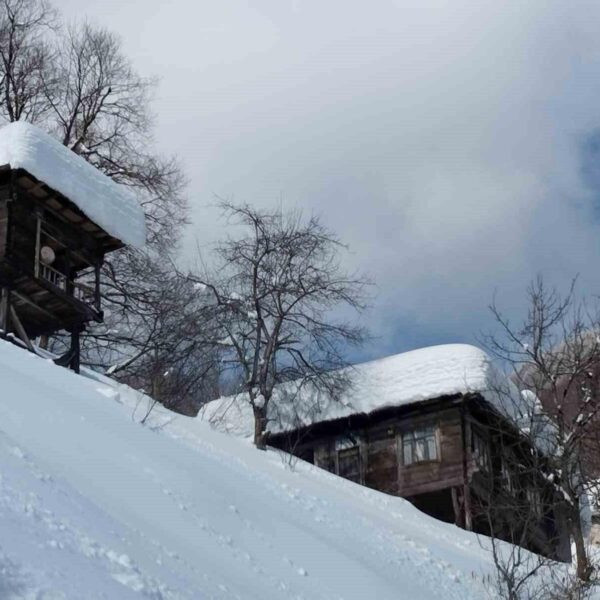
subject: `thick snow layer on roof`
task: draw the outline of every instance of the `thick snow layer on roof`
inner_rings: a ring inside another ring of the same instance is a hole
[[[46,133],[33,125],[23,122],[15,122],[0,128],[0,165],[8,164],[14,169],[24,169],[41,181],[70,200],[91,220],[114,237],[126,244],[142,248],[145,244],[145,218],[142,208],[132,193],[125,187],[118,184]]]
[[[424,348],[383,358],[357,365],[351,369],[353,384],[340,402],[334,402],[309,391],[303,392],[305,396],[300,403],[286,402],[285,395],[276,395],[272,404],[270,431],[274,433],[320,422],[333,420],[361,413],[368,414],[383,408],[402,406],[436,398],[440,396],[478,392],[505,414],[508,410],[513,411],[514,406],[504,406],[503,395],[497,392],[501,383],[488,355],[476,346],[461,344],[449,344]],[[230,397],[217,400],[208,404],[201,412],[201,418],[219,424],[222,429],[242,435],[252,435],[252,414],[243,398]],[[301,412],[297,410],[298,403],[304,408]]]

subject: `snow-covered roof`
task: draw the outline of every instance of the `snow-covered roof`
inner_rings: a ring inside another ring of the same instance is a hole
[[[338,403],[308,391],[302,401],[303,411],[299,412],[292,403],[286,400],[286,394],[276,394],[270,406],[271,423],[269,428],[272,434],[320,422],[330,421],[356,414],[368,414],[384,408],[397,407],[421,402],[443,396],[477,392],[505,414],[514,407],[506,407],[498,386],[503,385],[488,355],[476,346],[462,344],[448,344],[419,349],[363,363],[352,367],[353,385]],[[220,424],[221,428],[242,435],[250,435],[252,431],[252,415],[248,404],[242,396],[219,399],[206,405],[200,413],[201,418]]]
[[[24,122],[14,122],[0,128],[0,165],[9,165],[13,169],[23,169],[45,184],[70,200],[91,220],[115,238],[126,244],[140,248],[145,245],[145,217],[139,202],[127,188],[115,182],[75,153],[35,126]]]

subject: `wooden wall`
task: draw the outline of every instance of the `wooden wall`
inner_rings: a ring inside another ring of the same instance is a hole
[[[389,419],[369,427],[349,432],[344,436],[338,436],[334,439],[326,439],[316,443],[314,447],[316,464],[330,471],[340,473],[340,451],[345,466],[349,463],[344,456],[354,445],[358,447],[359,467],[359,477],[347,477],[370,487],[395,495],[410,496],[462,484],[463,468],[462,435],[460,412],[458,408],[451,408],[428,415],[413,415],[409,417]],[[425,426],[435,426],[437,430],[437,459],[408,465],[403,465],[402,436],[406,431]]]
[[[492,424],[479,398],[446,397],[427,404],[419,404],[394,411],[388,410],[375,415],[358,415],[343,421],[318,424],[313,431],[306,432],[292,444],[283,435],[270,440],[271,445],[290,451],[299,456],[314,456],[314,463],[320,467],[361,484],[383,492],[407,498],[427,512],[444,515],[443,520],[451,521],[481,533],[490,534],[484,506],[491,501],[499,506],[510,506],[509,490],[504,489],[500,471],[501,456],[507,444],[498,442],[498,423]],[[552,510],[531,526],[529,548],[563,561],[569,559],[568,551],[561,550],[557,533],[563,525],[557,520],[556,511]],[[434,426],[436,433],[437,459],[404,465],[403,448],[403,435],[413,429]],[[474,435],[486,442],[488,460],[477,460],[473,449]],[[514,515],[503,513],[497,523],[507,523]],[[427,510],[426,506],[433,506],[435,510]],[[498,536],[508,540],[500,531]]]
[[[397,427],[393,422],[380,427],[376,427],[366,433],[363,454],[365,458],[364,471],[365,469],[364,481],[365,485],[378,490],[392,494],[399,494],[399,470],[401,463],[401,445],[398,439]]]
[[[2,198],[0,194],[0,260],[4,259],[6,252],[6,248],[8,237],[8,204],[6,200]]]
[[[415,427],[431,425],[436,426],[437,433],[438,460],[417,463],[399,468],[399,479],[398,494],[404,496],[411,496],[450,487],[462,485],[463,481],[463,460],[462,433],[460,412],[458,408],[444,409],[431,416],[424,416],[400,422],[398,426],[400,437],[402,433]]]
[[[83,322],[102,320],[97,292],[93,302],[84,302],[74,294],[73,278],[80,269],[93,268],[102,261],[103,250],[100,244],[83,226],[87,223],[82,220],[80,225],[66,221],[32,194],[18,187],[12,190],[13,199],[9,201],[11,187],[5,172],[0,172],[0,287],[6,286],[10,291],[11,312],[15,310],[28,338],[32,338],[64,329],[70,330],[80,328]],[[42,215],[43,243],[54,247],[56,255],[52,268],[57,275],[57,280],[41,277],[36,271],[36,251],[38,214]]]

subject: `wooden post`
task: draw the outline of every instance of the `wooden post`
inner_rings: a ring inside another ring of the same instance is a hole
[[[94,297],[95,307],[97,311],[101,311],[101,306],[100,283],[100,276],[101,262],[96,262],[94,266],[95,283],[94,292]]]
[[[70,296],[74,296],[74,284],[73,284],[75,273],[72,267],[71,252],[68,248],[64,253],[65,265],[65,287],[64,291]]]
[[[8,199],[6,205],[6,235],[4,252],[5,256],[10,256],[12,249],[13,228],[12,215],[13,211],[12,206],[12,202],[16,200],[17,198],[14,186],[14,170],[11,169],[9,188],[10,190]]]
[[[39,278],[40,272],[40,262],[41,240],[41,217],[38,212],[36,215],[36,236],[35,253],[34,274],[36,278]]]
[[[10,305],[9,309],[11,322],[12,322],[19,337],[30,351],[35,352],[33,345],[26,332],[14,307],[15,306]]]
[[[465,415],[465,398],[463,396],[460,408],[461,422],[462,450],[463,476],[463,498],[464,526],[467,531],[473,531],[471,499],[469,483],[468,462],[470,454],[470,445],[471,441],[470,430],[470,426],[467,422]]]
[[[453,486],[451,489],[451,494],[454,516],[455,521],[455,525],[460,527],[464,527],[463,513],[459,496],[459,492],[458,488]]]
[[[9,321],[10,294],[10,292],[7,287],[2,287],[0,293],[0,329],[2,329],[5,334],[8,333]]]
[[[473,531],[471,501],[470,488],[468,482],[464,484],[463,495],[464,512],[465,528],[468,531]]]
[[[366,430],[361,430],[360,435],[358,442],[359,450],[359,471],[360,483],[364,486],[367,478],[368,456],[368,443],[366,434]]]
[[[69,366],[75,373],[80,373],[80,332],[84,329],[80,326],[75,326],[71,332],[71,348],[72,356],[70,361]]]

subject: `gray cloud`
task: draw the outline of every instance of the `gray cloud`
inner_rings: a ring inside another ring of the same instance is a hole
[[[579,272],[584,292],[598,291],[600,253],[597,202],[600,178],[593,173],[597,153],[593,144],[600,122],[600,4],[593,2],[402,1],[314,0],[210,1],[128,2],[110,0],[85,7],[87,15],[120,32],[140,71],[162,77],[156,108],[158,123],[157,143],[168,152],[176,152],[183,158],[191,180],[194,225],[183,245],[189,256],[196,238],[204,245],[222,235],[222,225],[210,205],[214,193],[269,206],[277,202],[319,212],[352,248],[352,263],[376,277],[380,291],[369,321],[381,339],[368,351],[372,354],[451,339],[471,339],[487,321],[486,307],[496,287],[509,310],[519,312],[525,282],[540,271],[560,285]],[[81,2],[62,0],[58,4],[69,17],[81,16]]]

